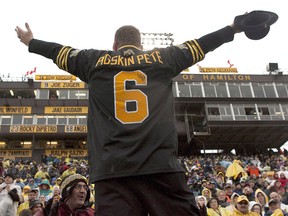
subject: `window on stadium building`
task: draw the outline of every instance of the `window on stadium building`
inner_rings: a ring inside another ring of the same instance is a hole
[[[62,90],[59,90],[59,94],[58,98],[61,99],[68,99],[69,97],[69,90],[64,89],[60,89]]]
[[[85,116],[79,116],[79,124],[82,125],[87,125],[87,117]]]
[[[222,120],[233,120],[233,118],[231,110],[230,104],[221,104],[219,108],[220,108],[221,121]]]
[[[288,85],[287,85],[280,83],[281,84],[276,84],[276,89],[279,97],[282,98],[287,98],[288,96]]]
[[[40,115],[38,115],[36,119],[36,124],[41,125],[46,125],[47,120],[46,116]]]
[[[88,91],[86,90],[70,90],[70,94],[69,98],[72,99],[88,99]]]
[[[238,84],[234,83],[228,83],[228,86],[230,97],[241,97],[240,88]]]
[[[246,120],[247,118],[245,112],[244,105],[240,104],[233,104],[232,107],[233,105],[233,109],[235,120]]]
[[[47,117],[48,123],[46,124],[51,125],[56,125],[57,121],[57,120],[56,116],[54,116],[48,115]]]
[[[23,124],[26,125],[32,125],[33,123],[33,116],[31,115],[24,115],[23,118]]]
[[[286,120],[288,120],[288,104],[282,104],[282,108],[285,119]]]
[[[77,116],[69,116],[68,119],[68,125],[76,125],[77,123]]]
[[[271,83],[267,84],[264,84],[263,86],[266,98],[275,98],[276,96],[276,95],[273,84],[269,84]]]
[[[270,117],[271,115],[271,120],[283,120],[285,119],[281,108],[280,104],[269,104],[268,106]]]
[[[246,98],[252,98],[252,93],[250,85],[251,84],[243,83],[240,85],[239,84],[241,95],[241,97]]]
[[[12,117],[13,116],[8,115],[10,116],[6,115],[2,115],[1,120],[1,124],[4,125],[11,125]]]
[[[204,90],[205,96],[206,97],[216,97],[216,93],[215,86],[213,84],[209,83],[203,83]]]
[[[263,105],[258,105],[258,111],[260,118],[260,120],[271,120],[271,118],[268,106],[266,105],[267,106]]]
[[[67,125],[67,123],[69,116],[59,116],[57,117],[58,121],[58,125]]]
[[[202,86],[200,82],[193,82],[192,85],[189,85],[190,89],[191,89],[192,97],[203,97]]]
[[[215,86],[217,97],[228,97],[227,88],[225,83],[215,83]]]
[[[191,97],[191,91],[190,93],[189,83],[186,84],[185,82],[183,83],[178,83],[178,87],[179,97]]]
[[[244,106],[245,113],[247,120],[256,120],[258,119],[256,110],[255,105],[249,104],[245,105]]]
[[[254,95],[256,98],[264,98],[265,96],[265,95],[264,91],[263,86],[258,83],[254,83],[252,84]]]
[[[47,89],[37,89],[37,94],[36,92],[37,97],[36,95],[37,98],[35,99],[49,99],[49,90]]]
[[[13,115],[12,118],[13,119],[12,122],[13,125],[17,125],[22,124],[23,115]]]
[[[209,104],[208,106],[207,104],[208,115],[208,119],[211,120],[233,120],[233,117],[230,104]]]

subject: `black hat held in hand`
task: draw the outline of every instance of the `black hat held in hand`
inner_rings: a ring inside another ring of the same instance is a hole
[[[256,10],[244,15],[236,16],[234,20],[234,24],[241,30],[243,30],[246,36],[250,39],[254,40],[258,40],[264,38],[268,33],[270,29],[270,26],[275,23],[278,19],[278,15],[275,13],[268,11],[264,11]]]

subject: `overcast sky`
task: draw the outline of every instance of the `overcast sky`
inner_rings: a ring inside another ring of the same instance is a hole
[[[133,0],[111,0],[107,1],[91,0],[52,0],[48,1],[34,0],[10,0],[0,2],[1,37],[0,44],[2,49],[1,56],[1,75],[8,75],[20,77],[37,66],[37,74],[67,74],[55,66],[52,61],[27,52],[27,47],[20,43],[14,30],[16,25],[24,28],[24,23],[29,22],[35,38],[59,43],[77,48],[112,49],[114,33],[120,26],[129,24],[138,27],[141,32],[173,33],[174,44],[178,44],[188,40],[198,38],[206,34],[219,29],[233,22],[235,16],[255,10],[263,10],[275,12],[279,15],[278,21],[271,26],[269,34],[264,39],[256,41],[248,39],[244,34],[236,35],[234,41],[219,48],[207,56],[199,65],[203,67],[228,67],[227,59],[238,68],[238,72],[244,74],[267,74],[266,67],[269,62],[277,63],[280,69],[287,73],[288,69],[287,52],[288,48],[287,37],[288,16],[287,7],[284,0],[238,0],[203,0],[199,1],[185,0],[172,1],[154,0],[137,1]],[[190,68],[190,72],[198,72],[198,68],[195,66]]]

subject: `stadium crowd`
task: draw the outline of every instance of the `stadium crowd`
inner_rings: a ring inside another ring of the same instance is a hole
[[[207,157],[201,156],[179,157],[179,160],[186,171],[187,183],[189,187],[194,193],[196,202],[198,206],[201,216],[250,215],[273,216],[288,215],[288,157],[282,152],[278,153],[268,152],[268,153],[249,156],[212,154]],[[86,159],[77,159],[70,157],[62,158],[51,156],[43,156],[40,164],[29,160],[16,160],[6,159],[0,160],[0,215],[6,216],[23,215],[53,215],[52,207],[59,204],[60,200],[65,198],[65,203],[69,204],[67,197],[72,196],[70,192],[70,188],[76,188],[80,191],[85,191],[85,204],[82,203],[79,209],[89,209],[88,213],[82,214],[80,210],[76,215],[93,215],[95,210],[94,201],[94,193],[93,184],[89,184],[89,167]],[[3,198],[8,195],[11,199],[11,205],[5,204],[8,199]],[[4,192],[6,188],[7,193]]]

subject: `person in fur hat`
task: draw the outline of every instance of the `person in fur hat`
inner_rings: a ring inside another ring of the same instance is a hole
[[[94,216],[94,210],[91,208],[89,206],[90,193],[87,181],[85,177],[79,174],[73,174],[65,177],[62,181],[60,186],[61,194],[61,198],[57,195],[53,196],[48,202],[44,209],[36,213],[35,216],[71,216],[69,215],[78,216]]]

